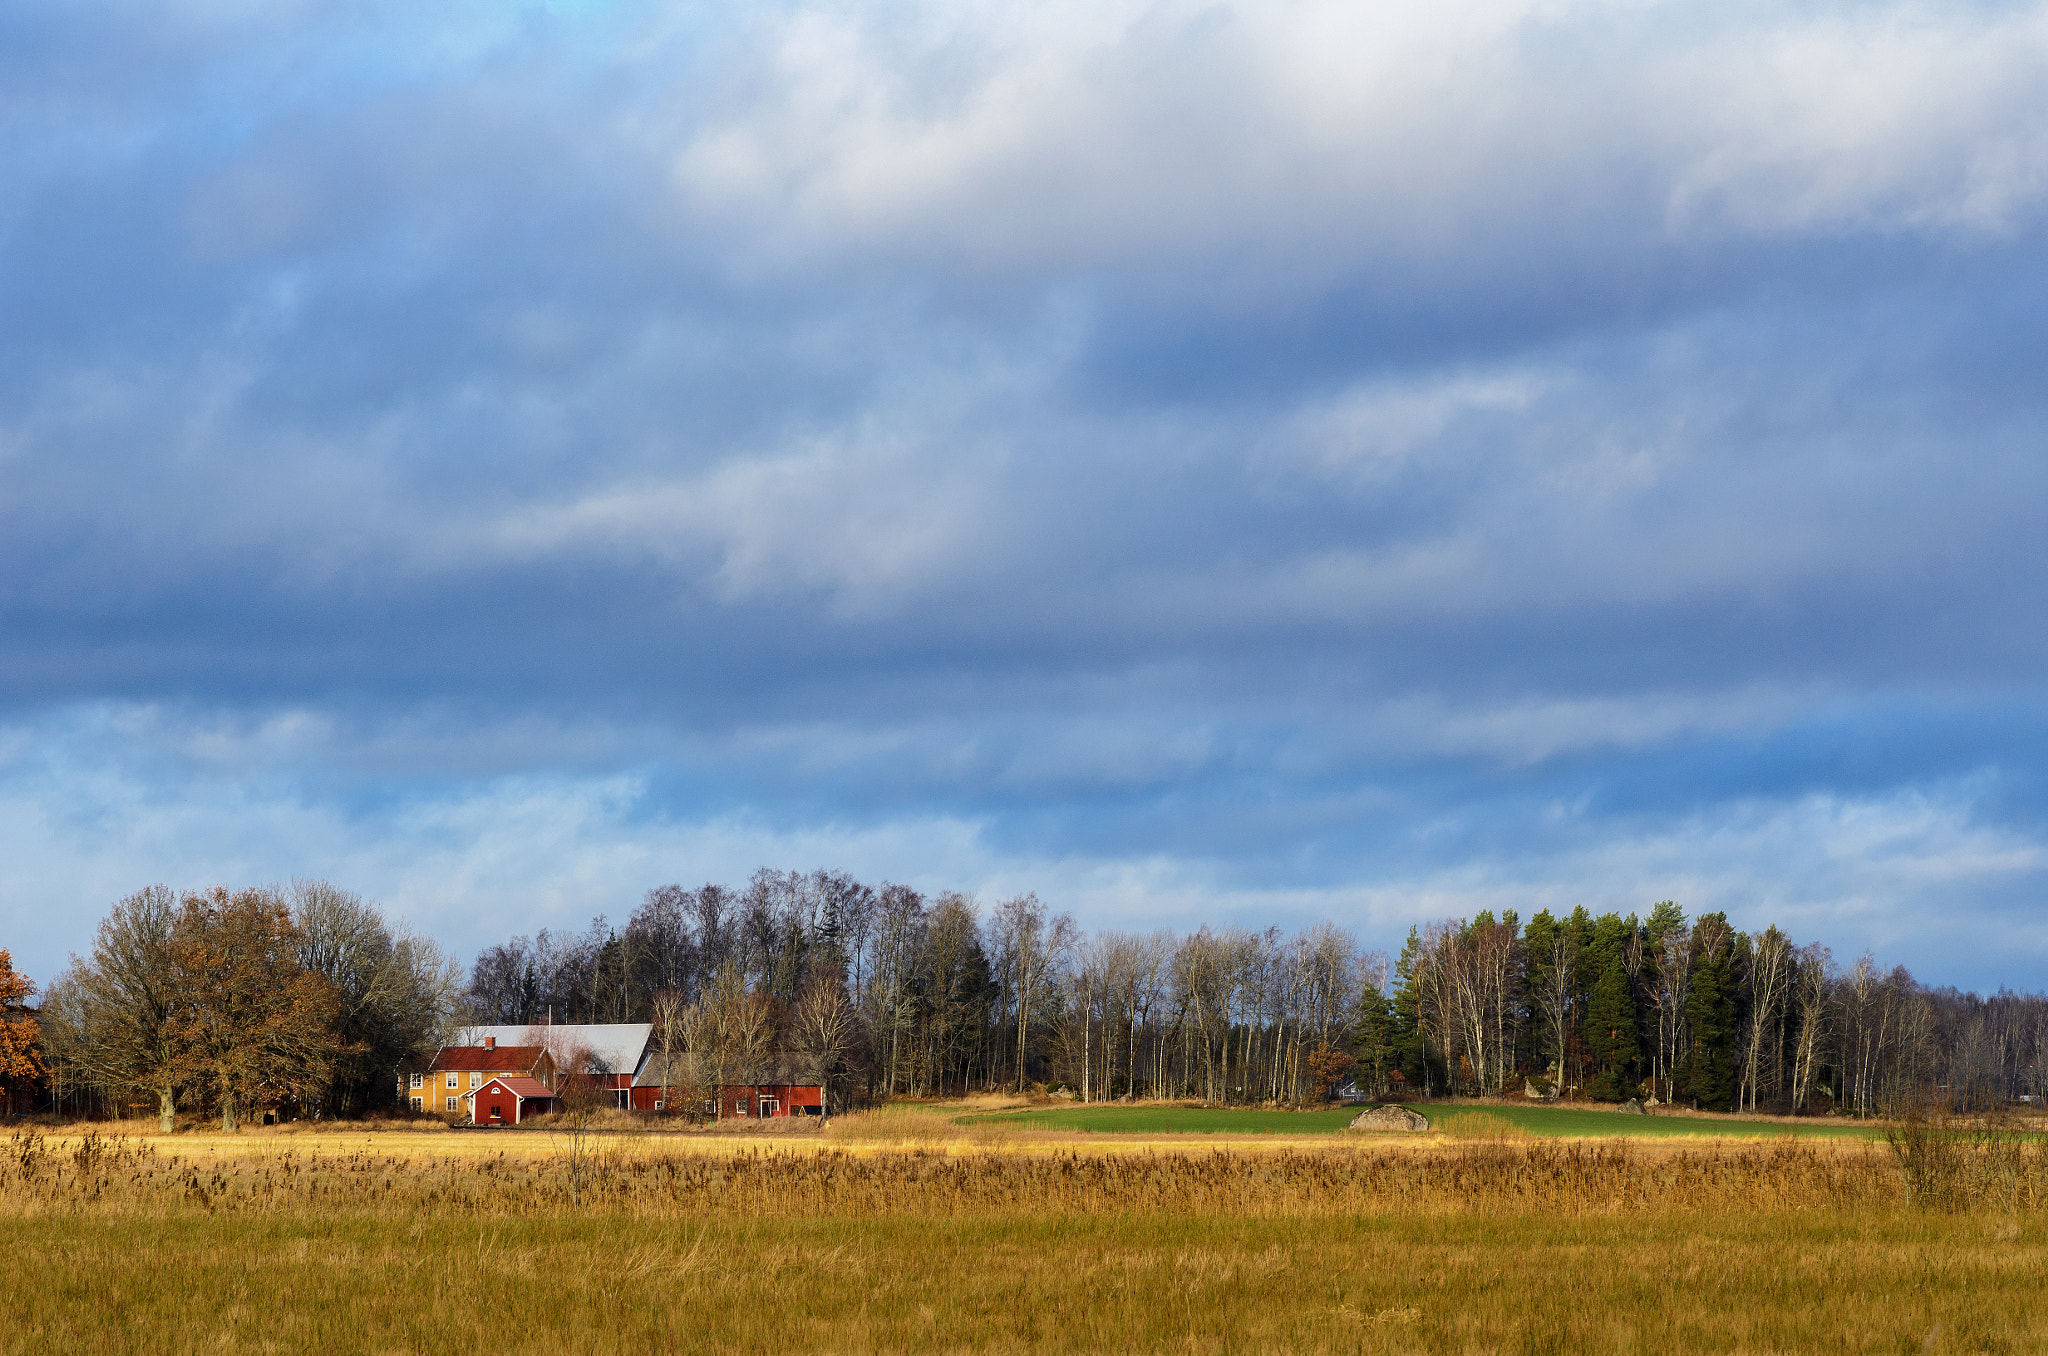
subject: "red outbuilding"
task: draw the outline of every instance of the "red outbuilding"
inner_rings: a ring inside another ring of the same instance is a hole
[[[821,1086],[797,1084],[759,1084],[725,1087],[718,1111],[719,1117],[744,1117],[775,1118],[793,1116],[821,1116],[824,1109],[824,1090]]]
[[[479,1126],[498,1125],[517,1125],[524,1119],[558,1109],[556,1093],[535,1079],[522,1076],[501,1076],[492,1079],[474,1094],[474,1123]]]

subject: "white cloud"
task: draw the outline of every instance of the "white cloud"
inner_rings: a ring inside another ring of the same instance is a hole
[[[1361,258],[1459,258],[1556,247],[1597,222],[1604,238],[1857,231],[1999,232],[2038,212],[2048,157],[2048,11],[1895,5],[1828,8],[1758,5],[1708,12],[1687,5],[1530,0],[1462,5],[1163,1],[1082,7],[895,5],[798,9],[770,25],[747,95],[710,125],[681,129],[676,182],[696,208],[746,224],[745,252],[835,255],[873,250],[1000,269],[1170,266],[1255,244],[1267,251],[1259,283],[1353,268]]]
[[[1976,813],[1991,784],[1980,781],[1858,795],[1743,796],[1675,814],[1589,817],[1582,806],[1558,801],[1538,816],[1504,801],[1430,811],[1397,790],[1348,798],[1348,814],[1392,846],[1327,859],[1315,883],[1289,883],[1288,847],[1080,849],[1014,844],[1007,813],[910,810],[841,820],[822,808],[797,816],[742,807],[681,811],[659,804],[643,774],[624,771],[375,779],[368,787],[319,755],[307,721],[288,715],[244,729],[187,730],[174,712],[106,709],[0,733],[0,939],[40,978],[89,943],[93,923],[112,899],[153,880],[184,887],[325,875],[362,891],[464,953],[515,932],[583,926],[596,912],[622,918],[655,883],[743,880],[757,865],[841,867],[865,878],[975,891],[987,901],[1029,889],[1093,926],[1140,927],[1337,920],[1374,945],[1394,946],[1409,923],[1482,909],[1638,909],[1670,896],[1693,912],[1721,908],[1747,929],[1774,922],[1846,955],[1867,947],[1932,975],[2017,979],[2011,964],[2048,958],[2048,926],[1999,915],[2000,951],[1991,957],[1957,920],[2048,877],[2048,843]],[[1443,737],[1498,753],[1553,741],[1656,740],[1715,721],[1674,707],[1670,712],[1527,711],[1448,720]],[[1192,760],[1162,774],[1161,793],[1198,786],[1213,747],[1155,748],[1125,727],[1120,758]],[[1016,764],[971,773],[988,790],[1074,779],[1075,767],[1047,768],[1059,753],[1033,749]],[[822,775],[868,772],[931,747],[927,731],[896,749],[851,749]],[[1295,789],[1279,812],[1338,829],[1327,794]],[[1639,725],[1604,737],[1590,721]]]
[[[703,474],[604,487],[565,504],[538,503],[521,507],[474,533],[488,552],[516,559],[592,554],[630,561],[651,559],[702,575],[718,597],[730,603],[811,590],[832,596],[846,611],[859,612],[939,583],[967,569],[995,530],[991,457],[966,446],[928,447],[873,427],[846,438],[825,435],[789,452],[729,458]],[[436,556],[453,547],[459,563],[471,563],[459,540],[422,542]]]

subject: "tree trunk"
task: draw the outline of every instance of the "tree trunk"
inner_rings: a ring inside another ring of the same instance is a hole
[[[1026,1056],[1026,1035],[1028,1028],[1029,989],[1027,985],[1020,990],[1018,1017],[1017,1091],[1020,1095],[1024,1091]]]
[[[1083,1012],[1084,1022],[1083,1060],[1082,1077],[1082,1099],[1085,1103],[1091,1100],[1092,1082],[1092,1066],[1090,1044],[1092,1029],[1092,1017],[1090,1009],[1090,999],[1084,996]]]
[[[161,1133],[170,1134],[175,1131],[176,1101],[174,1088],[167,1086],[157,1088],[159,1099],[159,1127]]]

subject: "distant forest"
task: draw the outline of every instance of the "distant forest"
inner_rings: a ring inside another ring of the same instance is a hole
[[[487,948],[475,961],[464,1000],[480,1021],[660,1021],[665,994],[689,1008],[714,1000],[717,975],[777,1014],[799,1012],[819,984],[851,1010],[850,1034],[834,1070],[848,1096],[930,1095],[1058,1082],[1087,1098],[1194,1097],[1215,1103],[1311,1101],[1348,1076],[1365,1095],[1541,1093],[1610,1100],[1642,1095],[1721,1110],[1878,1115],[1904,1095],[1982,1107],[2048,1092],[2048,998],[2004,992],[1988,997],[1919,985],[1903,967],[1880,971],[1867,956],[1843,968],[1820,943],[1800,944],[1775,928],[1744,934],[1718,912],[1688,920],[1675,903],[1657,903],[1646,916],[1486,914],[1414,928],[1397,958],[1366,949],[1328,923],[1301,931],[1085,932],[1029,895],[982,907],[965,895],[868,886],[841,873],[760,870],[744,888],[654,889],[620,929],[599,918],[582,935],[537,934]]]
[[[21,1049],[0,1072],[7,1096],[75,1113],[159,1116],[202,1108],[230,1125],[261,1107],[347,1117],[391,1103],[396,1067],[474,1024],[652,1022],[657,1049],[715,1081],[745,1082],[770,1069],[796,1069],[829,1085],[834,1108],[889,1098],[1051,1085],[1090,1100],[1171,1096],[1215,1103],[1304,1104],[1344,1091],[1401,1099],[1457,1094],[1659,1099],[1718,1110],[1880,1116],[1911,1100],[1979,1109],[2048,1094],[2048,998],[1933,989],[1863,958],[1846,965],[1774,928],[1745,934],[1716,912],[1689,919],[1668,901],[1639,916],[1487,913],[1412,929],[1398,957],[1364,949],[1339,927],[1089,933],[1029,894],[984,905],[968,895],[862,883],[843,873],[760,870],[743,888],[660,886],[619,926],[599,917],[581,934],[542,932],[486,947],[465,972],[433,941],[392,926],[375,906],[327,883],[178,895],[159,885],[117,902],[83,956],[33,1003],[22,979],[1,1013]]]

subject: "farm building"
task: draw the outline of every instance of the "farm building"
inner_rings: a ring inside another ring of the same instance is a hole
[[[413,1110],[429,1112],[444,1117],[471,1118],[471,1097],[490,1079],[499,1075],[518,1075],[551,1086],[555,1081],[555,1066],[547,1050],[536,1044],[501,1044],[495,1035],[486,1035],[478,1044],[443,1046],[425,1068],[401,1072],[401,1093]]]
[[[793,1116],[822,1116],[824,1109],[823,1086],[790,1083],[729,1086],[723,1090],[718,1116],[773,1118]]]
[[[635,1078],[649,1062],[653,1027],[648,1023],[481,1025],[464,1028],[458,1038],[473,1043],[495,1038],[498,1043],[538,1046],[549,1051],[564,1072],[581,1074],[599,1082],[621,1109],[639,1106],[634,1094]],[[579,1068],[565,1067],[572,1063],[583,1065]]]
[[[632,1085],[630,1106],[638,1111],[683,1111],[686,1099],[702,1098],[701,1113],[721,1119],[731,1117],[823,1116],[825,1107],[824,1088],[815,1080],[787,1067],[771,1067],[755,1071],[761,1082],[727,1083],[718,1097],[708,1095],[707,1085],[711,1081],[687,1053],[674,1055],[672,1066],[666,1068],[659,1053],[650,1056]],[[677,1104],[672,1107],[666,1104],[671,1097]]]
[[[474,1094],[474,1121],[477,1125],[515,1126],[525,1119],[557,1109],[558,1102],[552,1089],[532,1078],[513,1075],[493,1077]]]

